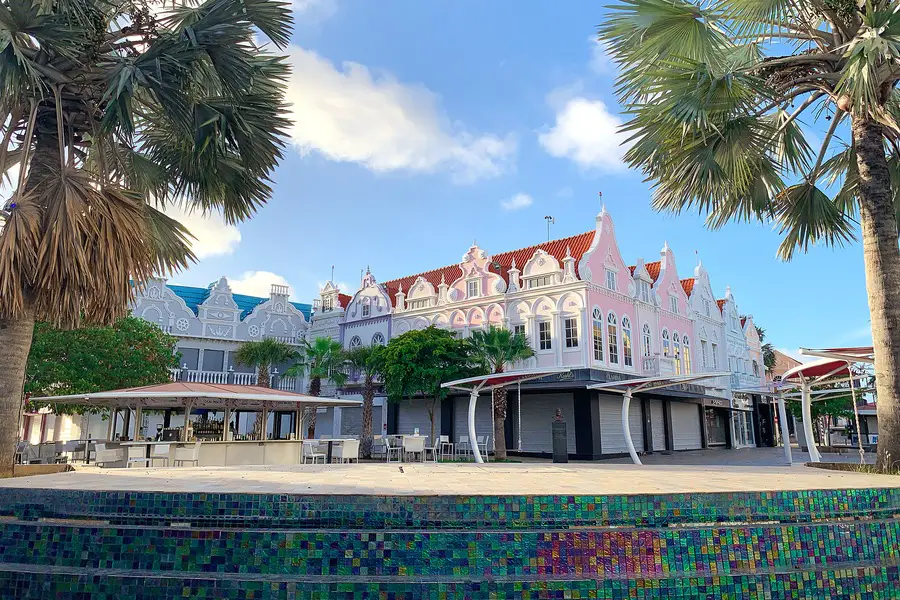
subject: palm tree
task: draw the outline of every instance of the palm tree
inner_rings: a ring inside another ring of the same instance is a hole
[[[318,337],[311,343],[306,340],[300,362],[286,371],[286,375],[297,375],[305,372],[310,376],[309,395],[317,397],[321,394],[322,379],[332,383],[338,387],[343,386],[347,378],[344,368],[344,355],[342,345],[331,338],[325,337]],[[317,410],[315,408],[304,411],[308,418],[308,438],[314,437],[315,433]]]
[[[379,345],[372,346],[359,346],[344,353],[345,362],[363,374],[363,389],[362,426],[360,450],[364,458],[371,458],[371,454],[373,442],[373,424],[372,420],[373,402],[377,386],[375,381],[380,373],[380,355],[383,347]]]
[[[761,345],[761,351],[762,349],[764,367],[766,373],[771,373],[774,368],[775,368],[777,360],[774,347],[770,342],[765,342],[765,329],[758,326],[756,328]]]
[[[653,207],[669,212],[697,211],[708,216],[708,225],[717,229],[729,221],[756,220],[773,222],[784,238],[778,253],[785,260],[815,244],[842,246],[861,234],[876,363],[879,426],[878,465],[884,470],[900,460],[900,265],[896,203],[900,196],[900,95],[895,88],[900,76],[900,0],[871,2],[844,0],[797,2],[793,0],[723,0],[711,3],[679,0],[621,0],[598,31],[620,69],[617,94],[630,119],[622,129],[631,136],[625,160],[654,180]]]
[[[523,334],[514,334],[507,329],[491,325],[488,330],[475,330],[472,334],[470,341],[476,361],[479,361],[493,373],[503,373],[507,365],[535,356],[530,344],[528,338]],[[494,447],[496,459],[506,459],[507,454],[505,431],[505,421],[507,413],[507,390],[503,387],[493,388],[494,436]]]
[[[260,33],[283,49],[289,41],[291,18],[289,3],[276,0],[208,0],[171,8],[146,0],[0,0],[0,176],[12,179],[13,194],[0,211],[0,423],[16,424],[20,419],[24,371],[36,318],[67,329],[86,324],[109,324],[124,316],[134,288],[156,274],[185,267],[193,260],[189,231],[161,211],[172,204],[204,211],[221,210],[230,224],[251,216],[271,195],[267,181],[281,154],[286,128],[284,93],[287,64],[256,43]],[[17,426],[0,427],[0,477],[11,475]]]
[[[299,358],[299,353],[288,344],[269,338],[258,341],[249,341],[241,344],[235,354],[235,360],[241,364],[257,368],[258,377],[257,384],[263,387],[271,387],[270,374],[270,368],[275,365],[289,362]]]

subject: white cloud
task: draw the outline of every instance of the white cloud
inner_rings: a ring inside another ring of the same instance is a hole
[[[501,201],[501,205],[504,210],[513,211],[527,208],[533,204],[533,200],[530,195],[523,193],[519,193],[506,200]]]
[[[269,297],[272,284],[288,286],[291,300],[296,300],[294,289],[284,277],[271,272],[263,271],[247,271],[239,278],[228,278],[229,285],[234,293],[260,297]]]
[[[20,165],[17,163],[4,174],[5,175],[0,176],[0,203],[5,203],[11,196],[17,184],[20,171]]]
[[[337,10],[337,0],[292,0],[292,7],[294,12],[299,14],[304,21],[308,20],[321,21],[333,16]]]
[[[588,40],[591,47],[591,57],[589,61],[589,67],[595,73],[601,75],[614,75],[616,72],[616,66],[610,56],[607,43],[600,40],[592,35]]]
[[[556,112],[556,124],[547,131],[539,135],[539,142],[546,151],[553,156],[572,160],[585,169],[594,169],[602,171],[618,171],[625,168],[623,160],[625,136],[618,131],[622,123],[620,119],[611,113],[601,100],[591,100],[584,97],[574,97],[565,102]]]
[[[450,172],[455,181],[462,182],[498,175],[508,169],[516,147],[514,137],[474,133],[449,120],[440,108],[438,97],[423,86],[404,84],[388,73],[373,74],[366,66],[348,61],[339,67],[312,51],[292,45],[290,53],[292,72],[287,98],[292,105],[294,126],[291,132],[294,144],[303,152],[318,152],[332,160],[358,163],[374,171]]]
[[[198,259],[202,259],[207,257],[232,254],[235,249],[241,241],[241,234],[236,226],[227,224],[221,214],[216,212],[205,215],[199,211],[189,212],[179,205],[168,205],[164,212],[184,225],[196,239],[192,240],[192,248]]]

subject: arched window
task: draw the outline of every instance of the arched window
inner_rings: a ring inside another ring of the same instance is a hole
[[[682,354],[683,366],[683,370],[684,374],[689,374],[692,372],[691,357],[689,342],[689,337],[686,335],[684,335],[682,340],[683,346]]]
[[[632,333],[630,320],[626,315],[622,319],[623,358],[624,367],[633,367]]]
[[[609,313],[607,319],[607,336],[609,360],[610,364],[618,364],[618,328],[616,316],[613,313]]]
[[[662,337],[662,344],[663,356],[667,357],[671,355],[671,350],[669,332],[664,328],[661,335]]]
[[[674,364],[675,374],[678,375],[682,374],[681,355],[681,339],[677,331],[674,331],[672,335],[672,339],[674,347]]]
[[[592,312],[593,322],[592,332],[593,338],[593,353],[595,361],[603,361],[603,330],[602,311],[597,307],[595,307]]]
[[[758,363],[755,359],[752,363],[753,375],[757,377],[759,377],[759,367]]]
[[[644,323],[642,330],[642,352],[643,356],[647,357],[651,357],[652,343],[652,335],[651,330],[649,324]]]
[[[379,332],[374,335],[372,339],[372,344],[373,346],[377,345],[384,346],[385,344],[385,339],[382,333]]]
[[[361,339],[357,336],[353,336],[349,343],[349,348],[352,349],[356,348],[361,346]]]

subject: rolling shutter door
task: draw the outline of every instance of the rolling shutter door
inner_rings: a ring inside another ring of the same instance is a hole
[[[698,405],[694,404],[684,403],[675,401],[671,403],[673,442],[674,450],[700,449],[702,445],[700,417]]]
[[[427,407],[430,401],[419,398],[411,400],[407,399],[402,400],[398,405],[398,424],[397,433],[402,434],[412,434],[418,426],[421,435],[429,435],[428,443],[430,444],[434,441],[431,437],[431,425],[428,413]],[[440,401],[435,403],[435,435],[440,435]]]
[[[488,446],[489,450],[493,449],[492,406],[492,397],[486,393],[479,396],[476,406],[475,422],[476,428],[476,435],[480,436],[483,435],[489,436],[489,441]],[[457,442],[462,435],[468,437],[468,415],[469,397],[465,396],[457,399],[454,403],[454,426],[453,430],[456,438],[453,442]]]
[[[654,400],[648,402],[651,420],[652,438],[652,449],[655,451],[666,451],[665,434],[664,408],[662,400]]]
[[[567,453],[576,453],[574,404],[572,394],[535,394],[531,395],[523,393],[521,422],[522,432],[522,446],[523,452],[529,452],[552,453],[551,425],[557,408],[561,410],[562,416],[567,425]],[[513,414],[514,420],[517,415]]]
[[[622,409],[622,397],[599,396],[600,406],[601,446],[603,454],[624,453],[628,452],[621,421]],[[633,444],[637,452],[642,452],[644,449],[640,399],[632,399],[629,409],[629,427]]]

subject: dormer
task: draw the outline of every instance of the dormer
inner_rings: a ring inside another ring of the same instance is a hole
[[[666,242],[660,253],[659,274],[655,281],[654,288],[662,303],[661,308],[675,314],[683,316],[688,314],[688,297],[678,277],[675,261],[674,254]]]
[[[348,303],[345,309],[347,321],[353,321],[383,316],[389,313],[391,305],[390,297],[382,285],[377,282],[368,267],[361,280],[360,288]]]
[[[461,301],[503,294],[506,290],[506,283],[500,275],[489,270],[492,263],[491,257],[474,242],[464,256],[459,264],[462,275],[448,287],[448,297],[449,301]]]
[[[633,281],[629,270],[621,254],[617,241],[613,219],[602,204],[601,209],[595,220],[595,229],[590,247],[582,256],[577,265],[577,271],[581,279],[593,282],[602,289],[612,292],[626,295],[633,294]]]
[[[561,282],[563,273],[558,261],[551,255],[539,247],[525,264],[522,273],[522,285],[524,289],[528,290],[557,284]]]
[[[409,292],[406,298],[406,310],[413,310],[432,307],[437,304],[437,294],[432,284],[423,277],[419,276],[410,287]]]
[[[233,298],[232,291],[225,277],[221,277],[218,281],[210,285],[209,290],[209,294],[205,301],[200,305],[198,317],[203,321],[211,321],[235,323],[239,322],[240,310]]]
[[[320,292],[320,308],[322,313],[327,313],[341,310],[339,295],[340,297],[340,291],[336,285],[331,281],[328,281]]]
[[[289,305],[289,300],[290,290],[289,286],[277,284],[272,284],[270,288],[270,294],[269,298],[271,305],[271,312],[279,314],[285,314]]]
[[[656,305],[655,296],[651,290],[653,283],[653,279],[647,268],[643,258],[638,258],[636,266],[630,267],[630,272],[634,280],[635,285],[633,297],[639,301],[647,304]]]
[[[690,303],[696,315],[716,321],[721,321],[721,313],[716,306],[716,302],[711,285],[708,272],[702,264],[700,260],[694,270],[694,284],[692,292],[690,296]]]

